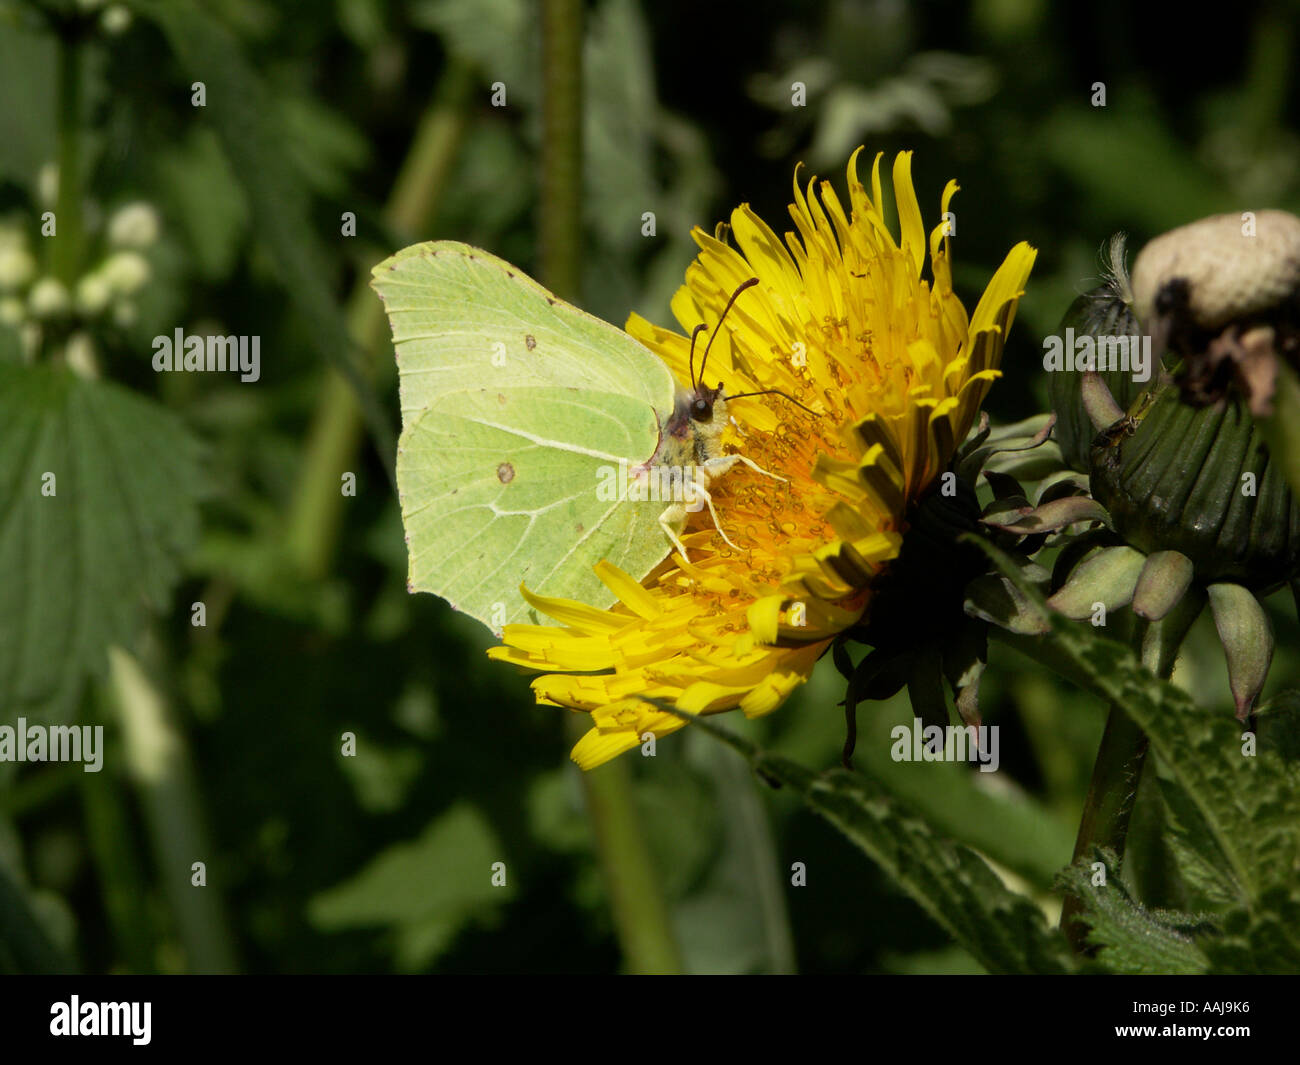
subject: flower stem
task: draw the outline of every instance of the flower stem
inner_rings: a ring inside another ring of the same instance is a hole
[[[609,898],[613,921],[627,971],[633,974],[678,974],[684,967],[673,932],[669,908],[660,888],[652,856],[643,830],[627,765],[620,758],[582,774],[584,796],[593,831],[595,847]],[[585,729],[585,721],[574,717],[570,734],[576,740]]]
[[[221,899],[223,869],[203,824],[201,795],[185,737],[173,719],[172,710],[137,658],[118,646],[109,649],[110,675],[108,685],[117,710],[124,745],[125,769],[140,799],[161,881],[173,914],[191,973],[229,973],[237,970],[233,939]],[[194,863],[202,861],[214,883],[201,886],[193,884]]]
[[[563,298],[578,300],[581,283],[582,95],[583,10],[581,0],[542,0],[543,105],[539,237],[542,282]],[[584,793],[612,913],[626,968],[633,973],[678,973],[683,963],[672,932],[671,920],[638,813],[627,765],[617,761],[582,774]],[[587,719],[572,717],[571,734],[575,740],[585,731]]]
[[[577,301],[581,288],[582,116],[582,58],[583,24],[581,0],[544,0],[541,10],[544,91],[543,96],[541,177],[539,233],[541,273],[547,285],[561,297]]]
[[[1091,854],[1094,847],[1109,848],[1122,858],[1133,808],[1148,747],[1147,736],[1118,705],[1111,705],[1097,757],[1094,765],[1072,859],[1076,862]],[[1082,912],[1083,904],[1078,895],[1067,895],[1061,914],[1061,928],[1074,950],[1081,954],[1087,951],[1087,926],[1073,919]]]
[[[51,241],[50,271],[69,289],[76,280],[81,264],[82,227],[80,178],[81,172],[82,51],[80,44],[80,23],[71,19],[62,28],[59,45],[57,102],[58,118],[58,187],[55,218],[56,238]]]
[[[1122,862],[1130,823],[1149,744],[1146,735],[1117,704],[1111,706],[1089,786],[1072,860],[1077,862],[1091,854],[1094,847],[1109,848]],[[1161,679],[1171,678],[1179,650],[1190,628],[1205,606],[1205,592],[1193,587],[1162,621],[1149,624],[1135,618],[1131,644],[1148,670]],[[1068,894],[1063,905],[1060,926],[1074,950],[1082,955],[1088,951],[1086,926],[1075,919],[1084,909],[1080,897]]]

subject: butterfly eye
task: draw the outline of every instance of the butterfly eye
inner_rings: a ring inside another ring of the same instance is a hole
[[[704,398],[696,396],[691,405],[691,419],[698,421],[710,421],[713,413],[713,404]]]

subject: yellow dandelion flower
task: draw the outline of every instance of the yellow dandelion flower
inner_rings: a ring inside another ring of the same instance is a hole
[[[922,278],[928,244],[911,178],[911,152],[897,155],[892,174],[901,232],[896,240],[881,212],[880,155],[872,167],[870,191],[857,179],[857,151],[848,164],[849,212],[826,181],[801,190],[797,171],[790,213],[796,229],[782,240],[745,204],[736,211],[717,237],[694,231],[701,249],[671,307],[686,336],[631,316],[626,331],[664,359],[681,383],[690,381],[690,330],[699,323],[722,323],[707,366],[728,396],[778,388],[809,411],[778,394],[739,399],[726,407],[732,421],[723,448],[742,454],[784,481],[739,466],[710,489],[723,529],[741,551],[726,544],[707,511],[693,516],[682,537],[691,559],[675,552],[640,583],[605,562],[596,571],[619,600],[610,610],[530,594],[529,602],[559,625],[510,625],[492,656],[545,674],[532,683],[539,702],[591,713],[593,724],[571,755],[586,770],[638,745],[647,731],[661,737],[684,723],[640,698],[655,697],[697,714],[735,709],[753,717],[775,710],[804,681],[835,636],[864,617],[877,576],[899,552],[908,508],[944,470],[968,432],[999,366],[1003,344],[1036,254],[1024,242],[1011,249],[970,317],[953,291],[947,226],[941,223],[928,237],[931,280]],[[721,317],[731,295],[751,277],[759,281]],[[949,181],[940,203],[945,216],[958,185]]]

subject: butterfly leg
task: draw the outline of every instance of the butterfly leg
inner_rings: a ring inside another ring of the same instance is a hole
[[[687,507],[684,503],[678,502],[667,507],[660,515],[659,522],[665,533],[684,559],[689,560],[689,556],[678,534],[684,526],[689,510],[699,510],[698,506]],[[692,504],[696,500],[703,500],[709,511],[717,531],[725,543],[737,552],[741,550],[725,533],[707,488],[707,478],[702,476],[700,480],[694,481]]]
[[[669,505],[659,516],[659,523],[668,538],[683,558],[689,561],[689,555],[678,534],[685,525],[687,514],[686,507],[680,502]]]
[[[708,459],[703,463],[701,468],[705,471],[710,481],[714,480],[730,471],[738,462],[746,465],[758,473],[784,483],[787,479],[766,470],[742,454],[729,454]]]
[[[707,473],[703,473],[695,482],[694,491],[696,499],[702,499],[707,506],[717,531],[725,543],[734,550],[740,551],[739,547],[728,537],[722,527],[708,488],[710,477]]]

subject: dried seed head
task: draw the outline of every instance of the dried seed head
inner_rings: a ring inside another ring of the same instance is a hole
[[[1204,330],[1216,330],[1231,321],[1264,313],[1300,291],[1300,218],[1281,210],[1262,210],[1250,219],[1238,213],[1212,216],[1169,231],[1148,243],[1138,255],[1131,274],[1136,313],[1145,327],[1152,329],[1157,318],[1184,316],[1189,324]]]

